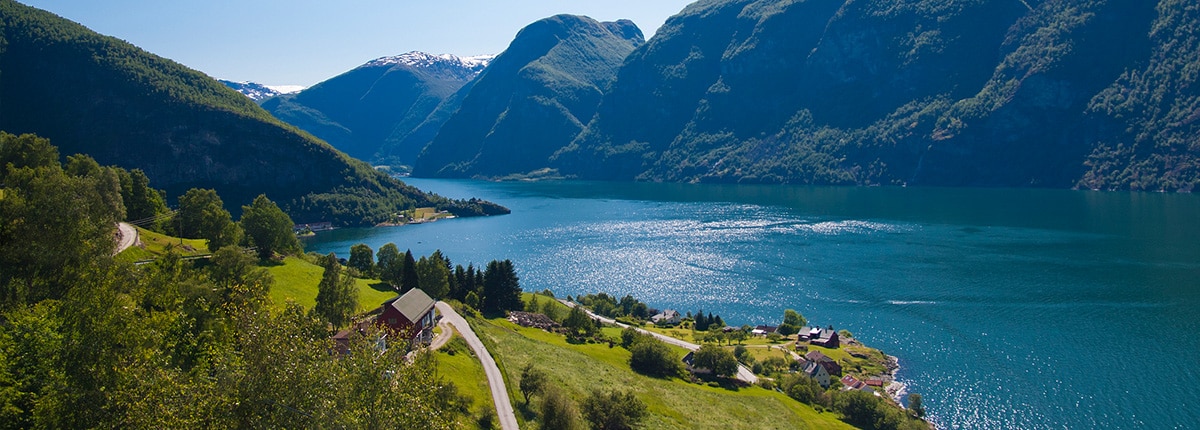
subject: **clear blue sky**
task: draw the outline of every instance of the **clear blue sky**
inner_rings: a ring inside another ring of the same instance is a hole
[[[694,0],[432,0],[102,0],[18,0],[26,4],[46,10],[82,24],[98,32],[126,40],[146,50],[174,60],[218,78],[241,81],[248,80],[271,85],[311,85],[379,57],[414,51],[455,54],[464,56],[500,53],[522,27],[539,19],[562,13],[586,15],[602,21],[632,19],[648,37],[670,16],[677,13]]]

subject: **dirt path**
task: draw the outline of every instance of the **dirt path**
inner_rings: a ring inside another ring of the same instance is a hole
[[[518,430],[518,424],[506,387],[503,377],[495,361],[468,323],[447,304],[443,302],[437,302],[436,306],[439,312],[443,316],[442,323],[453,325],[458,331],[478,358],[483,366],[495,405],[501,428],[507,430]],[[443,335],[448,331],[444,326]]]

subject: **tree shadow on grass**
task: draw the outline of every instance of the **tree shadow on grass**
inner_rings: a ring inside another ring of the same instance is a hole
[[[697,383],[704,384],[713,387],[719,387],[729,391],[739,391],[748,385],[742,381],[735,378],[716,377],[710,374],[701,374],[696,375]]]
[[[369,284],[370,288],[377,291],[384,292],[395,292],[395,289],[390,285],[386,283],[382,282],[377,282]]]

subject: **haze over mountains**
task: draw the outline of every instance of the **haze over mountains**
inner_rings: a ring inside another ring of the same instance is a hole
[[[1078,187],[1082,188],[1189,191],[1200,185],[1198,170],[1200,100],[1192,71],[1200,61],[1195,39],[1199,11],[1180,0],[956,1],[917,0],[846,2],[778,0],[702,0],[673,17],[647,43],[627,32],[632,24],[614,30],[585,17],[557,16],[528,26],[492,66],[442,104],[436,121],[424,121],[420,136],[392,153],[406,162],[427,142],[414,175],[493,178],[549,171],[563,176],[593,179],[704,182]],[[392,135],[412,136],[407,125],[392,129]],[[296,124],[321,136],[321,127],[300,122]],[[346,149],[373,158],[347,144]]]
[[[418,52],[410,52],[402,55],[380,58],[300,92],[263,101],[262,106],[278,118],[297,126],[328,142],[354,157],[372,161],[388,160],[411,165],[417,155],[445,120],[435,114],[441,104],[450,99],[465,85],[473,80],[491,61],[491,56],[461,58],[453,55],[434,55]]]

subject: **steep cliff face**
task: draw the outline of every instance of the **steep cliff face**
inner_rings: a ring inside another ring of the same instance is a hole
[[[263,101],[262,106],[278,118],[311,133],[350,155],[359,159],[410,164],[433,136],[410,138],[411,134],[430,118],[431,114],[486,67],[491,57],[462,58],[451,55],[434,55],[418,52],[411,52],[403,55],[380,58],[293,95],[285,95]],[[434,122],[434,127],[440,127],[441,122]]]
[[[1187,120],[1197,89],[1163,82],[1193,82],[1184,69],[1195,62],[1195,10],[1173,0],[1155,3],[1131,0],[1029,1],[984,1],[892,0],[829,2],[810,0],[704,1],[671,18],[654,38],[631,54],[585,131],[552,161],[563,173],[592,178],[684,181],[1025,186],[1190,189],[1195,173],[1149,187],[1120,178],[1145,177],[1151,171],[1194,171],[1196,136]],[[1119,132],[1157,121],[1173,137]],[[1123,96],[1151,105],[1141,110]],[[1156,91],[1167,95],[1165,100],[1142,95]],[[1144,167],[1126,169],[1131,161]]]
[[[508,48],[477,79],[463,98],[461,104],[422,153],[414,168],[414,175],[457,177],[484,176],[488,177],[527,172],[545,167],[551,154],[571,142],[593,115],[602,96],[624,58],[643,41],[641,32],[629,21],[602,23],[586,17],[560,15],[536,22],[523,29]]]

